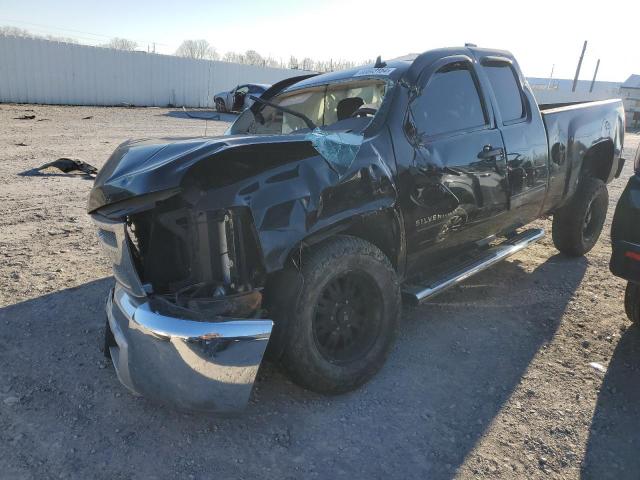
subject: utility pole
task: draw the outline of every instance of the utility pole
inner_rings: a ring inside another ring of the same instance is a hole
[[[597,63],[594,73],[593,80],[592,80],[590,88],[589,93],[592,93],[596,79],[600,63],[600,58],[599,60],[598,58]]]
[[[577,67],[572,89],[572,92],[575,92],[579,75],[580,71],[587,45],[587,41],[585,39],[582,50]]]

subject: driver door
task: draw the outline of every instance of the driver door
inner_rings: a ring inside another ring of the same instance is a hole
[[[432,252],[458,247],[484,238],[497,232],[503,216],[508,210],[509,191],[506,179],[506,160],[501,132],[496,128],[494,120],[481,91],[472,60],[464,55],[444,59],[424,71],[420,78],[419,94],[411,101],[409,112],[410,136],[415,149],[413,167],[409,169],[412,187],[405,203],[408,269],[420,266]]]

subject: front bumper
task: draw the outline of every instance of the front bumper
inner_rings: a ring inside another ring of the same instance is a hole
[[[183,410],[209,412],[229,412],[241,410],[248,402],[254,381],[271,333],[273,321],[263,319],[225,319],[213,322],[196,321],[167,316],[153,308],[147,297],[136,297],[130,294],[117,282],[115,287],[109,294],[106,304],[108,323],[115,342],[109,349],[119,380],[132,392]]]

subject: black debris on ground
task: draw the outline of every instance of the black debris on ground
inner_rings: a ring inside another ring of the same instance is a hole
[[[40,171],[49,168],[56,168],[65,173],[80,172],[89,175],[97,175],[97,168],[87,163],[80,160],[67,158],[60,158],[52,162],[47,163],[33,170]]]

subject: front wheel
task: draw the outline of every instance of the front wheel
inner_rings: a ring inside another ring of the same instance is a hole
[[[225,104],[223,100],[219,98],[218,97],[215,101],[216,112],[223,113],[227,111]]]
[[[320,393],[336,394],[354,389],[369,380],[382,366],[393,343],[399,321],[401,306],[401,294],[395,271],[387,258],[377,247],[359,238],[347,236],[337,236],[321,244],[303,256],[300,269],[302,280],[299,295],[280,307],[292,321],[288,325],[288,330],[284,336],[282,363],[294,381],[302,386]]]
[[[567,204],[556,211],[553,217],[552,236],[554,244],[559,251],[570,256],[582,256],[591,250],[597,242],[604,224],[608,207],[608,193],[606,185],[603,181],[595,178],[589,177],[582,179],[573,197]]]

